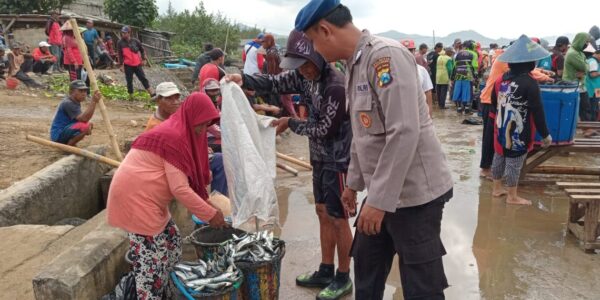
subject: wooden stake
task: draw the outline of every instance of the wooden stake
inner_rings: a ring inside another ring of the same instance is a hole
[[[278,168],[282,169],[294,175],[294,176],[298,176],[299,172],[299,171],[293,168],[281,163],[277,162],[276,164]]]
[[[285,155],[281,153],[277,152],[276,154],[278,158],[282,159],[295,164],[303,167],[307,169],[312,170],[312,166],[308,163],[292,157]]]
[[[119,167],[121,162],[106,157],[86,150],[71,146],[50,141],[35,136],[27,135],[26,138],[28,140],[36,143],[54,148],[70,153],[78,155],[94,160],[107,164],[114,167]]]
[[[95,74],[90,63],[88,55],[87,47],[82,38],[78,28],[77,22],[75,18],[71,18],[69,21],[73,29],[74,35],[78,45],[79,50],[83,59],[84,66],[88,75],[90,82],[90,86],[92,94],[99,89],[98,87]],[[121,161],[123,160],[123,156],[121,152],[117,141],[116,136],[113,130],[106,107],[102,97],[98,103],[109,137],[112,149],[118,160]]]

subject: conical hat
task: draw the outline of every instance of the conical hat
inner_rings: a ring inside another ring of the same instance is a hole
[[[497,60],[508,63],[515,63],[534,62],[550,56],[550,53],[544,49],[542,47],[525,35],[522,35],[519,39],[510,46]]]

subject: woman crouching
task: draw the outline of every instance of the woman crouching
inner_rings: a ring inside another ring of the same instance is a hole
[[[132,262],[136,285],[138,299],[163,299],[171,267],[179,261],[182,252],[180,232],[172,219],[168,207],[173,198],[179,201],[201,220],[209,220],[210,226],[220,228],[226,225],[222,213],[206,202],[208,195],[206,188],[210,181],[206,128],[219,120],[219,113],[207,95],[193,93],[171,117],[150,131],[142,134],[132,143],[132,148],[114,175],[108,195],[107,214],[109,224],[127,231],[130,242],[128,257]]]

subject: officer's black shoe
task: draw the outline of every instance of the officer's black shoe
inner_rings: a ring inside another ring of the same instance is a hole
[[[334,271],[335,269],[334,265],[327,265],[321,264],[319,270],[311,274],[310,273],[299,275],[296,279],[296,285],[304,287],[313,287],[324,288],[328,286],[333,281],[335,273]]]

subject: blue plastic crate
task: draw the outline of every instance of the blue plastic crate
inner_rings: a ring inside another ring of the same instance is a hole
[[[579,107],[579,91],[577,85],[541,85],[541,96],[546,118],[547,127],[553,139],[553,144],[558,145],[572,144],[575,136],[576,130]],[[538,132],[536,135],[536,142],[540,142],[542,139]]]

